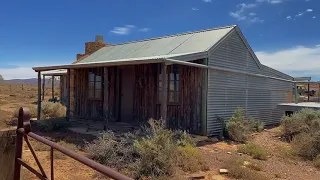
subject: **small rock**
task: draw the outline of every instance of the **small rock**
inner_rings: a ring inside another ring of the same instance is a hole
[[[219,173],[222,174],[228,174],[230,172],[226,169],[219,169]]]
[[[238,153],[238,155],[242,156],[244,154],[242,153]]]
[[[251,162],[245,161],[243,163],[244,166],[248,166],[251,165]]]
[[[195,174],[191,175],[188,179],[191,180],[204,179],[205,179],[205,175],[201,174]]]
[[[228,152],[226,153],[231,155],[233,153],[230,152]]]

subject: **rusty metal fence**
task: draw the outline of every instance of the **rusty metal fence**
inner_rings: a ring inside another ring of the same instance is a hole
[[[16,140],[15,160],[14,175],[14,180],[20,180],[21,166],[23,166],[28,170],[37,176],[40,180],[45,180],[49,179],[43,168],[32,147],[30,143],[29,138],[30,137],[38,141],[47,145],[51,148],[50,153],[51,177],[50,175],[51,180],[55,179],[54,178],[54,160],[53,158],[54,150],[60,151],[62,153],[72,158],[93,169],[97,171],[110,178],[117,180],[129,180],[132,179],[110,168],[105,166],[85,157],[70,150],[40,136],[32,132],[31,133],[30,116],[28,108],[20,108],[18,122]],[[30,166],[24,161],[22,160],[23,140],[24,139],[34,158],[38,167],[39,167],[40,172],[39,172]]]

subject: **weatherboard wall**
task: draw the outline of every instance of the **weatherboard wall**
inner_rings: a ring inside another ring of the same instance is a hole
[[[229,119],[237,108],[240,107],[246,111],[246,115],[262,121],[267,125],[279,124],[284,111],[277,109],[277,104],[285,102],[291,101],[292,95],[293,83],[264,77],[260,77],[223,71],[213,70],[209,70],[208,75],[207,122],[207,135],[219,135],[222,131],[222,125],[221,118],[225,121]],[[208,65],[210,66],[226,68],[232,70],[247,72],[253,74],[263,74],[263,75],[293,80],[290,76],[284,74],[265,66],[258,66],[259,62],[253,58],[250,52],[240,37],[237,31],[233,31],[209,56]]]

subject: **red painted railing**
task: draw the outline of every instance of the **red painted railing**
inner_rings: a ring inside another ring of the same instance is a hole
[[[132,179],[112,169],[83,156],[72,151],[40,136],[32,132],[31,133],[30,116],[28,108],[20,108],[18,121],[16,141],[16,150],[14,174],[14,180],[20,180],[21,166],[23,166],[38,177],[40,179],[45,180],[49,179],[45,172],[30,143],[28,138],[30,137],[34,139],[51,147],[50,153],[51,169],[51,174],[50,178],[53,180],[54,178],[54,160],[53,158],[54,150],[60,151],[62,153],[72,158],[93,169],[97,171],[110,178],[117,180],[130,180]],[[22,160],[23,140],[24,139],[32,154],[41,172],[39,172],[30,166],[24,161]]]

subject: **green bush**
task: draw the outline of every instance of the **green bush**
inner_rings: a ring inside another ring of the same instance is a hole
[[[304,109],[296,113],[295,113],[290,117],[287,116],[283,118],[282,127],[283,125],[283,135],[287,140],[291,141],[292,147],[294,152],[305,159],[312,160],[316,158],[320,153],[320,111],[309,109]]]
[[[242,158],[238,156],[234,156],[228,161],[226,166],[229,171],[229,172],[228,176],[232,176],[231,177],[236,179],[253,180],[265,180],[269,179],[259,172],[262,168],[260,164],[253,163],[249,161],[245,158]]]
[[[259,132],[263,130],[264,129],[264,125],[263,122],[259,121],[256,120],[252,118],[248,120],[246,118],[244,112],[244,110],[238,108],[233,115],[226,124],[226,131],[228,135],[228,139],[229,138],[234,141],[241,142],[246,142],[248,139],[248,137],[251,132]]]
[[[238,151],[238,152],[242,153],[247,154],[253,157],[254,159],[265,160],[267,159],[267,154],[264,148],[258,145],[251,143],[250,143],[243,145],[239,146]]]
[[[120,171],[137,179],[147,177],[159,179],[161,177],[167,177],[173,175],[177,169],[193,172],[206,169],[205,160],[199,149],[195,147],[191,137],[188,133],[181,131],[172,131],[165,128],[163,120],[149,120],[148,126],[143,127],[140,131],[130,134],[126,134],[119,137],[115,136],[111,131],[102,134],[102,136],[90,143],[89,142],[85,148],[89,155],[89,157],[101,163],[117,169]]]
[[[292,140],[293,136],[303,133],[310,133],[312,134],[320,130],[320,111],[316,111],[311,109],[302,109],[302,110],[296,113],[295,113],[291,116],[286,116],[284,117],[282,122],[283,130],[283,134],[288,140]]]
[[[202,152],[197,148],[196,148],[190,144],[182,147],[178,147],[178,157],[177,155],[178,160],[177,162],[178,166],[182,168],[183,171],[188,172],[194,172],[208,170],[209,168],[206,163],[205,158]]]

